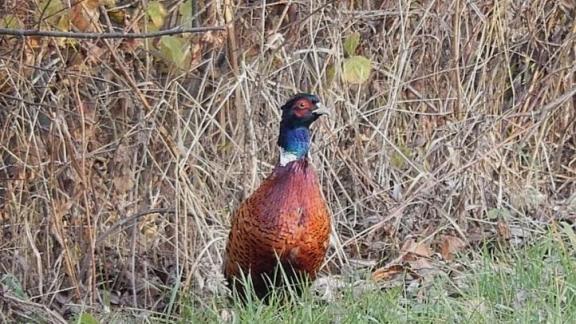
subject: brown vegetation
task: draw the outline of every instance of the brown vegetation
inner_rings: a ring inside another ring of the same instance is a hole
[[[142,40],[83,40],[43,37],[0,37],[0,312],[9,317],[42,313],[55,318],[77,313],[82,305],[105,307],[120,305],[171,313],[177,294],[224,294],[220,269],[230,213],[271,169],[277,158],[276,140],[280,106],[293,92],[314,92],[335,112],[331,120],[319,123],[312,155],[333,214],[334,229],[324,274],[334,274],[385,263],[403,253],[415,253],[424,243],[427,256],[436,251],[448,260],[461,248],[496,238],[518,242],[555,219],[573,219],[576,213],[576,11],[573,1],[281,1],[263,6],[261,1],[203,1],[81,1],[68,8],[68,0],[7,1],[0,5],[0,27],[87,32],[145,32],[181,26],[226,26],[226,30]],[[372,61],[370,78],[359,85],[342,76],[342,62],[353,53]],[[343,43],[359,34],[359,44],[348,54]]]

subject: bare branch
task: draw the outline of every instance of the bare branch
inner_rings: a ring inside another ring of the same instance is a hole
[[[147,38],[151,38],[170,35],[189,33],[200,33],[218,30],[224,30],[226,27],[216,26],[207,27],[185,28],[179,27],[171,29],[146,33],[127,33],[121,32],[113,33],[97,33],[75,32],[46,31],[38,30],[26,30],[14,29],[0,28],[0,35],[9,35],[22,37],[39,36],[81,39],[114,39],[123,38],[128,39]]]

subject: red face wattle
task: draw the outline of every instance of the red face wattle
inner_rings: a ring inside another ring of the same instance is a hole
[[[299,99],[294,105],[293,107],[294,115],[299,118],[303,118],[310,114],[311,110],[316,106],[308,99],[304,98],[303,99]]]

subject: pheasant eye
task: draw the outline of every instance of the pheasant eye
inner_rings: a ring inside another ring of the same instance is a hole
[[[298,103],[298,108],[302,109],[306,108],[306,104],[302,101],[301,101],[299,102]]]

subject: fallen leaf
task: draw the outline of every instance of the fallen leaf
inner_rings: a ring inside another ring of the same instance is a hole
[[[419,280],[426,276],[437,272],[429,259],[434,253],[428,243],[421,242],[417,242],[413,239],[410,239],[405,241],[400,250],[400,256],[391,262],[386,266],[375,270],[372,275],[373,280],[378,281],[393,281],[399,279],[398,274],[408,274],[414,280]],[[405,276],[402,276],[402,281],[406,280]]]
[[[82,32],[94,32],[98,31],[98,24],[100,15],[99,4],[100,6],[99,0],[87,0],[81,2],[77,4],[71,8],[71,17],[70,17],[72,25],[78,30]]]
[[[407,260],[406,259],[406,263],[410,265],[411,270],[417,271],[415,272],[419,274],[419,277],[425,273],[421,273],[418,271],[426,270],[430,270],[435,268],[433,266],[427,258],[423,257],[417,257],[415,258],[411,258]],[[407,256],[411,256],[411,253],[408,253]]]
[[[401,265],[397,264],[393,265],[392,265],[385,267],[380,268],[373,271],[372,276],[372,280],[375,281],[388,281],[392,279],[399,274],[403,274],[405,269],[405,267]]]
[[[93,64],[97,64],[105,60],[101,59],[103,58],[104,54],[108,53],[108,49],[104,47],[99,46],[94,43],[89,43],[87,46],[87,60]]]
[[[115,187],[119,194],[123,194],[128,192],[134,185],[134,181],[133,181],[131,176],[127,175],[123,175],[123,176],[116,177],[113,179],[113,183]]]
[[[443,235],[441,239],[440,248],[440,253],[445,260],[453,260],[455,254],[463,250],[467,243],[458,237],[450,235]]]
[[[510,228],[506,221],[502,220],[499,220],[497,223],[497,233],[499,238],[503,240],[509,240],[511,237],[511,233]]]
[[[400,254],[412,253],[422,257],[430,257],[434,254],[430,247],[429,244],[422,242],[417,242],[413,239],[408,239],[410,240],[405,241],[400,250]]]

